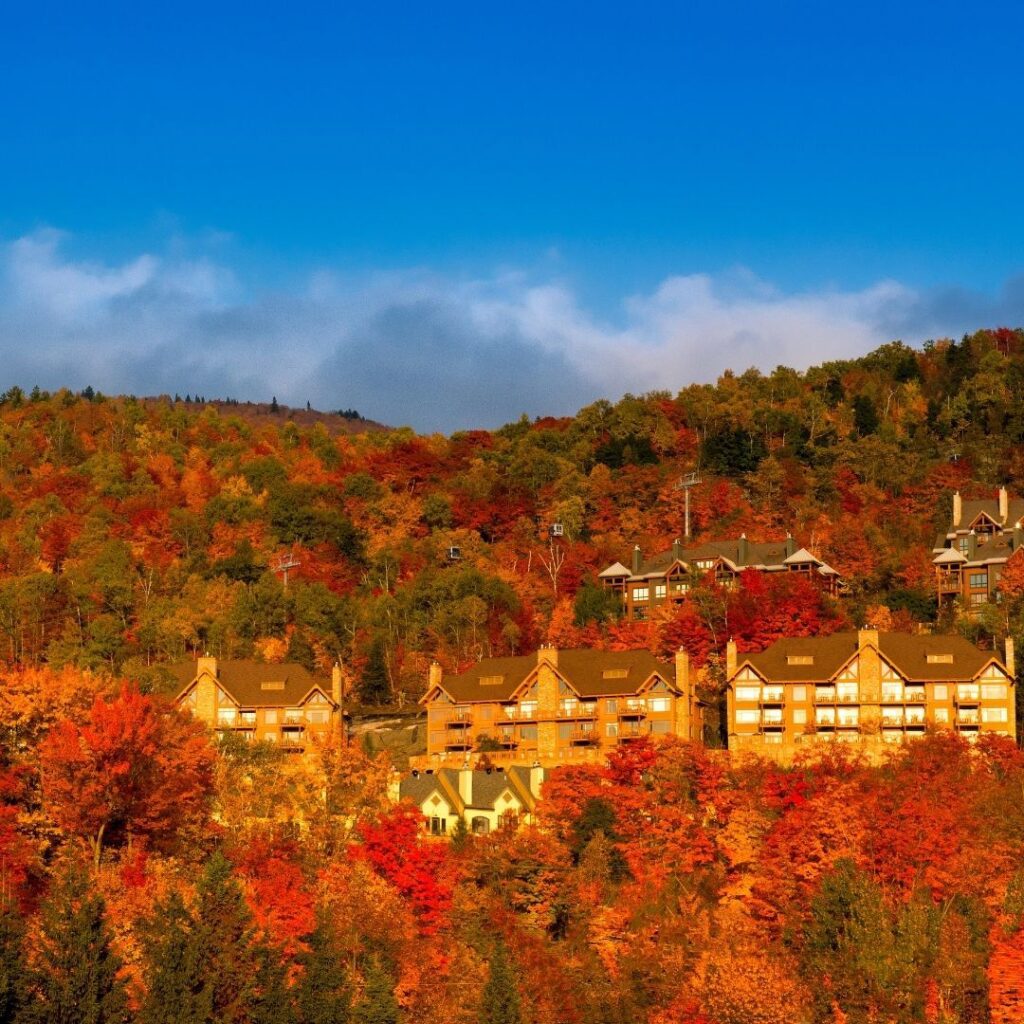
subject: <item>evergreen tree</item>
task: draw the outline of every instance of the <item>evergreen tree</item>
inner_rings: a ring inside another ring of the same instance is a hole
[[[854,426],[858,436],[863,437],[875,433],[880,425],[880,421],[875,404],[868,395],[857,395],[853,402]]]
[[[479,1016],[480,1024],[521,1024],[522,1020],[519,995],[504,943],[499,941],[495,945],[489,964],[489,975],[483,991]]]
[[[401,1020],[399,1008],[394,995],[394,982],[389,971],[383,966],[379,958],[374,957],[367,964],[365,971],[365,985],[363,999],[356,1005],[354,1013],[355,1024],[398,1024]]]
[[[57,879],[42,909],[35,969],[30,974],[34,1000],[24,1019],[35,1024],[125,1024],[129,1019],[124,983],[117,977],[122,963],[110,947],[110,932],[104,917],[105,906],[101,897],[94,892],[87,876],[81,870],[72,870]]]
[[[22,1019],[20,1015],[26,1005],[27,981],[24,965],[24,930],[22,922],[13,906],[8,905],[0,908],[0,1024],[9,1024]]]
[[[192,931],[192,948],[187,955],[195,962],[199,983],[209,986],[213,1019],[220,1024],[249,1024],[258,1005],[258,979],[260,965],[251,917],[240,887],[232,874],[230,863],[218,851],[209,861],[197,885],[195,922]]]
[[[322,912],[318,917],[316,928],[308,938],[309,949],[299,957],[303,972],[295,988],[295,996],[298,1024],[347,1024],[351,1019],[351,996],[347,977],[337,952],[336,934],[328,916]]]
[[[383,643],[379,640],[375,640],[372,644],[368,660],[362,674],[360,682],[360,696],[363,703],[369,705],[375,705],[387,703],[391,696],[391,688],[386,661]]]
[[[209,1020],[212,1010],[212,988],[208,972],[201,961],[200,950],[195,940],[195,923],[179,895],[173,894],[165,903],[157,905],[151,922],[143,931],[142,944],[149,965],[147,994],[138,1016],[139,1024],[202,1024]]]
[[[271,413],[279,413],[279,405],[275,395],[273,396],[270,408]]]

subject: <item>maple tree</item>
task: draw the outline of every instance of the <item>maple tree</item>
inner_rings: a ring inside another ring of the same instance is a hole
[[[87,841],[92,850],[95,866],[99,866],[104,845],[137,839],[161,846],[171,845],[180,829],[201,825],[208,814],[212,789],[214,754],[202,727],[186,716],[161,705],[127,685],[110,701],[97,696],[83,725],[67,719],[57,722],[40,746],[39,758],[44,799],[61,827]]]

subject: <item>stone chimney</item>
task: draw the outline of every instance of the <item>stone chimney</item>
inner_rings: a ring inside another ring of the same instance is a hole
[[[332,688],[331,686],[332,698],[337,706],[341,706],[344,700],[345,694],[344,682],[342,669],[339,663],[336,662],[332,667]]]
[[[548,664],[557,668],[558,662],[558,649],[553,645],[543,645],[538,650],[537,655],[538,665]]]
[[[796,544],[795,540],[790,533],[787,533],[785,544],[785,556],[788,557],[792,555],[796,552]]]
[[[429,668],[428,685],[428,689],[432,689],[441,684],[443,677],[443,670],[441,665],[436,659],[431,662]]]
[[[1000,487],[998,494],[999,519],[1001,524],[1005,525],[1008,515],[1008,493],[1006,487]]]
[[[681,542],[678,538],[673,541],[672,548],[672,552],[674,560],[681,560],[683,547]]]
[[[858,629],[858,649],[862,650],[870,645],[877,649],[879,645],[879,632],[875,629]]]
[[[744,566],[748,564],[749,544],[745,532],[740,535],[738,547],[738,557],[740,566]]]
[[[959,527],[962,519],[962,500],[959,490],[954,492],[952,500],[952,525],[955,529]]]
[[[736,671],[738,662],[737,647],[735,641],[730,638],[727,643],[726,652],[726,670],[727,680],[732,678]]]
[[[691,719],[691,713],[693,701],[690,677],[690,665],[688,653],[680,646],[675,655],[675,685],[680,694],[676,699],[676,733],[684,739],[691,739],[692,726]]]
[[[401,776],[398,771],[392,770],[389,776],[387,787],[388,798],[391,802],[396,804],[400,802],[401,796]]]
[[[642,555],[640,546],[638,544],[634,546],[632,557],[632,573],[634,576],[639,575],[642,561]]]
[[[1011,676],[1015,679],[1015,656],[1014,641],[1012,637],[1007,636],[1005,640],[1005,657],[1004,662]]]
[[[218,666],[217,659],[207,655],[198,659],[197,664],[197,674],[195,713],[197,718],[211,725],[215,725],[217,720],[218,706]]]
[[[977,535],[973,529],[969,532],[968,539],[968,547],[967,556],[969,560],[973,560],[977,554]]]
[[[690,688],[690,668],[689,655],[682,646],[677,651],[674,658],[676,688],[682,693],[688,693]]]
[[[460,768],[458,772],[458,788],[459,796],[465,806],[469,807],[472,803],[473,773],[472,768],[467,765]]]

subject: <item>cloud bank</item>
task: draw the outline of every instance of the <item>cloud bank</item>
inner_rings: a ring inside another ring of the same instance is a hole
[[[63,235],[47,230],[0,244],[0,385],[83,388],[88,383],[108,393],[193,393],[305,404],[324,409],[353,407],[372,419],[429,430],[493,427],[521,415],[567,414],[595,399],[713,380],[724,370],[787,365],[801,369],[824,360],[855,357],[888,340],[954,336],[980,326],[1024,323],[1024,276],[1013,278],[994,296],[954,287],[921,291],[889,279],[860,290],[828,289],[784,293],[749,272],[668,276],[653,292],[625,297],[613,322],[585,309],[571,286],[524,272],[501,272],[473,278],[414,271],[348,276],[326,270],[310,273],[296,285],[276,290],[252,286],[239,271],[212,257],[146,252],[114,264],[71,257]]]

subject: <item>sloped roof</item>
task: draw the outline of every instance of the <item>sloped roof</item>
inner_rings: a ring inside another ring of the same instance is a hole
[[[1008,500],[1008,513],[1005,519],[1000,516],[998,499],[977,499],[963,500],[961,506],[961,517],[959,526],[951,528],[963,530],[970,527],[982,512],[999,525],[1010,528],[1019,520],[1024,519],[1024,499],[1011,497]]]
[[[635,693],[652,674],[657,673],[670,685],[674,682],[674,666],[661,661],[645,650],[619,651],[584,650],[558,650],[556,671],[583,697],[627,695]],[[459,703],[508,700],[538,667],[537,655],[484,659],[462,673],[443,677],[439,686]]]
[[[460,813],[467,809],[496,810],[499,799],[504,792],[509,791],[517,801],[531,809],[535,802],[529,787],[529,767],[512,767],[506,770],[497,768],[489,770],[471,769],[471,798],[467,805],[461,796],[459,785],[460,769],[452,768],[443,768],[436,772],[405,777],[400,781],[399,788],[400,799],[409,799],[421,806],[435,791]]]
[[[962,563],[967,561],[967,557],[955,548],[946,548],[937,557],[933,559],[933,564],[945,564]]]
[[[817,564],[824,564],[805,548],[801,548],[783,560],[783,564],[789,565],[792,564],[801,564],[809,562],[813,562]]]
[[[330,700],[332,691],[330,681],[314,676],[299,663],[268,664],[250,660],[217,660],[217,682],[226,693],[244,707],[264,707],[297,706],[314,687],[319,687]],[[169,666],[171,673],[179,682],[181,689],[187,688],[197,677],[198,664],[194,660]]]
[[[631,570],[620,562],[616,562],[598,574],[599,578],[626,576],[631,576]]]
[[[678,560],[689,564],[702,560],[724,559],[737,569],[749,567],[783,567],[794,543],[790,540],[758,542],[741,539],[709,541],[676,550],[672,549],[658,553],[642,560],[639,571],[633,578],[664,575]],[[804,549],[800,549],[815,561],[821,561]],[[746,548],[744,557],[744,543]]]
[[[993,653],[980,650],[959,635],[923,635],[886,632],[879,634],[879,652],[908,679],[915,681],[947,681],[973,678],[993,657]],[[742,655],[738,660],[738,666],[748,663],[769,681],[790,682],[824,682],[830,680],[858,650],[858,633],[850,631],[819,637],[783,638],[757,654]],[[928,655],[953,655],[953,663],[928,663]],[[789,664],[790,657],[813,657],[813,664]]]

